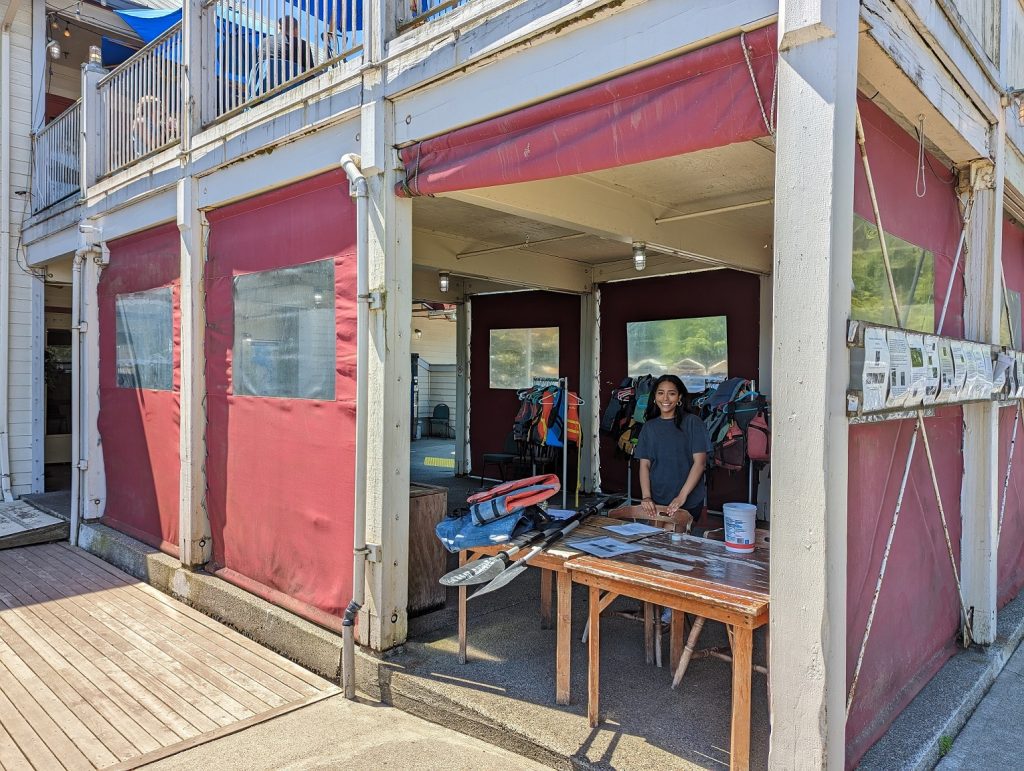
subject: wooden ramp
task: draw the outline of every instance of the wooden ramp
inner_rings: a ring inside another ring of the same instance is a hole
[[[42,511],[22,501],[0,503],[0,549],[4,549],[68,539],[70,526],[66,520]]]
[[[47,544],[0,551],[0,767],[7,769],[53,769],[132,768],[258,723],[339,692],[338,687],[80,550],[65,544]]]

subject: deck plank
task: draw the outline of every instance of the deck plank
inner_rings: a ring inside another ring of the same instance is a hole
[[[336,686],[78,549],[62,544],[44,544],[0,551],[0,769],[129,768],[269,719],[340,691]]]

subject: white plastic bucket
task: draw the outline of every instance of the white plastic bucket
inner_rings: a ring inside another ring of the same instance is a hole
[[[757,508],[754,504],[740,503],[726,503],[723,507],[726,549],[731,552],[740,553],[750,553],[754,551],[755,543],[755,525]]]

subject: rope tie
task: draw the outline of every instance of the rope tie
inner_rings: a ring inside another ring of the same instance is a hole
[[[774,117],[777,88],[777,77],[778,59],[776,58],[770,107],[766,110],[764,103],[753,67],[749,48],[746,43],[745,32],[741,32],[740,41],[746,64],[765,126],[771,136],[775,135]]]
[[[917,172],[915,183],[915,193],[918,199],[924,198],[927,191],[925,171],[925,145],[924,124],[925,118],[923,114],[919,114],[917,132],[919,145],[918,149]]]

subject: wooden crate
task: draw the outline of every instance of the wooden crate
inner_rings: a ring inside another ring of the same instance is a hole
[[[412,483],[410,490],[409,566],[408,611],[410,615],[420,614],[444,606],[446,594],[445,587],[437,582],[446,571],[447,552],[435,534],[435,526],[447,515],[447,488]]]

